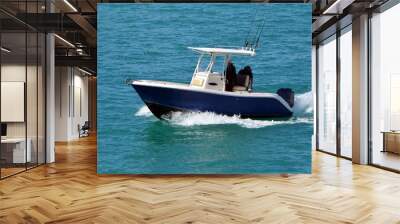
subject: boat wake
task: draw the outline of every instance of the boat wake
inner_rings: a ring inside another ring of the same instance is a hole
[[[145,105],[141,107],[135,114],[135,116],[150,117],[152,116],[152,114],[148,107]]]
[[[237,125],[246,128],[260,128],[277,125],[282,125],[304,123],[311,123],[312,120],[305,118],[292,118],[288,120],[255,120],[247,118],[240,118],[240,116],[232,116],[220,115],[210,112],[191,112],[187,113],[183,112],[174,112],[166,119],[170,122],[175,125],[184,126],[190,126],[213,125],[227,125],[225,124]]]
[[[298,117],[311,116],[312,116],[313,110],[313,95],[311,91],[309,92],[304,93],[296,95],[295,96],[295,101],[293,109],[294,113],[294,116]]]
[[[313,102],[312,95],[311,91],[306,93],[297,95],[295,97],[294,116],[287,120],[255,120],[247,118],[240,118],[240,116],[231,116],[221,115],[210,112],[173,112],[165,119],[174,125],[189,127],[190,126],[215,125],[224,125],[228,124],[233,125],[237,125],[246,128],[261,128],[270,126],[281,125],[287,125],[303,123],[310,124],[314,121],[312,120]],[[135,114],[136,116],[149,117],[153,116],[151,112],[147,106],[142,106]]]

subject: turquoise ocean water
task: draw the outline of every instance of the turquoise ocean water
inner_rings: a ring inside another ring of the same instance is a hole
[[[312,117],[311,70],[311,5],[306,4],[114,4],[98,4],[98,172],[114,174],[169,174],[198,173],[203,174],[260,173],[311,173],[311,138],[313,122]],[[125,84],[125,79],[141,79],[162,80],[187,83],[190,81],[198,55],[186,48],[190,47],[242,46],[249,30],[254,29],[265,16],[265,24],[256,57],[233,58],[237,70],[247,64],[252,65],[254,76],[254,91],[273,92],[282,87],[292,88],[296,93],[295,116],[288,120],[254,120],[223,116],[210,113],[174,113],[169,121],[161,121],[152,116],[132,87]]]

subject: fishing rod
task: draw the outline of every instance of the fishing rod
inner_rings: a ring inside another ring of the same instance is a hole
[[[250,26],[250,28],[248,32],[247,33],[247,37],[246,35],[244,47],[248,47],[250,44],[249,40],[248,40],[250,36],[251,32],[252,34],[253,29],[251,27],[253,26]],[[257,16],[258,9],[256,9],[254,18],[253,19],[251,23],[252,24],[254,24],[256,20]]]
[[[250,39],[252,39],[250,42],[249,39],[250,33],[251,34],[253,29],[250,29],[250,30],[247,35],[245,41],[244,47],[254,48],[254,49],[258,47],[259,46],[259,42],[263,29],[265,25],[266,16],[265,15],[262,21],[262,24],[261,24],[255,29],[255,33],[253,37],[251,38]],[[256,10],[256,15],[254,18],[252,23],[255,23],[257,15],[257,11]]]
[[[255,47],[256,49],[259,45],[259,42],[261,34],[263,30],[265,23],[265,15],[263,21],[261,28],[260,29],[260,33],[259,31],[257,39],[255,43]]]

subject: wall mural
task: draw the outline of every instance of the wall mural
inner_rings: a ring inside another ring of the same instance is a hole
[[[311,4],[98,4],[98,174],[222,174],[311,173],[311,138],[313,126],[311,83]]]

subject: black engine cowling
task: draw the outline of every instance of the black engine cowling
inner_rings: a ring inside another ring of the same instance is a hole
[[[291,107],[293,107],[294,103],[294,91],[292,89],[288,88],[281,88],[277,90],[277,94],[283,98],[290,106]]]

